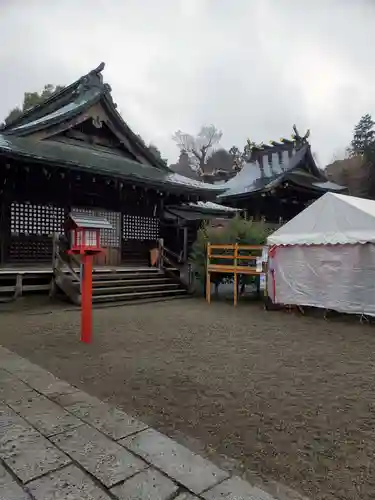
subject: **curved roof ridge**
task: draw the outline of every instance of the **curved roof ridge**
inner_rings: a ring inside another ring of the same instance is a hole
[[[23,125],[28,122],[37,120],[51,113],[56,109],[49,109],[49,106],[60,101],[69,101],[69,97],[72,98],[84,90],[94,87],[101,87],[103,91],[110,92],[110,86],[104,83],[103,82],[102,72],[105,67],[105,63],[101,62],[98,66],[79,78],[71,84],[63,88],[35,106],[25,111],[18,117],[14,119],[9,123],[4,126],[0,131],[5,132],[10,131],[14,128]],[[64,102],[60,104],[63,106],[69,102]],[[39,113],[43,110],[45,112]]]

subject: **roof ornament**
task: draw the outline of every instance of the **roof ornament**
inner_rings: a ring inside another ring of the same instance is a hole
[[[307,140],[310,135],[310,129],[308,129],[304,136],[302,136],[300,135],[296,126],[297,125],[293,125],[293,128],[294,134],[292,134],[292,138],[295,143],[296,146],[299,147],[308,143],[308,140]]]
[[[105,66],[105,62],[101,62],[96,68],[92,70],[87,74],[81,77],[79,84],[76,90],[75,89],[75,94],[78,95],[86,91],[96,88],[100,90],[107,90],[103,81],[103,77],[101,72],[102,72]]]
[[[106,63],[102,62],[97,66],[98,67],[94,69],[89,73],[96,73],[96,74],[100,73],[104,70],[105,66],[105,64]]]

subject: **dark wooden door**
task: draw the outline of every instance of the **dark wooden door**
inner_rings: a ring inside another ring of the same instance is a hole
[[[100,244],[103,252],[94,257],[94,266],[119,266],[121,263],[121,213],[102,209],[91,209],[79,207],[75,207],[71,210],[78,213],[100,217],[104,217],[113,227],[110,229],[102,229],[100,232]]]
[[[133,215],[124,213],[122,219],[122,264],[132,266],[148,266],[150,263],[150,250],[158,246],[158,240],[160,236],[160,222],[157,217],[140,215]]]

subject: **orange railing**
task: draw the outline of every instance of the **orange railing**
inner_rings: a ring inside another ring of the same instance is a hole
[[[207,248],[206,279],[206,299],[209,304],[211,300],[211,273],[218,273],[233,274],[234,294],[234,304],[236,307],[238,300],[238,275],[260,275],[266,272],[266,264],[261,261],[264,246],[260,245],[223,244],[212,244],[208,243]]]

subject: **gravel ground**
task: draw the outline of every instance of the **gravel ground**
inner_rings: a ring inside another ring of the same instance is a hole
[[[66,380],[139,416],[154,426],[194,448],[202,448],[213,460],[228,456],[227,464],[253,471],[254,477],[280,482],[314,499],[374,499],[375,473],[371,466],[375,450],[375,337],[373,327],[336,319],[331,321],[280,312],[265,312],[259,305],[241,303],[237,309],[226,303],[205,304],[203,300],[187,300],[99,309],[94,312],[94,342],[89,346],[78,343],[79,313],[75,310],[64,311],[55,306],[49,314],[45,308],[35,314],[0,311],[0,343],[46,368]]]

